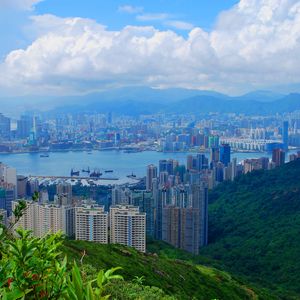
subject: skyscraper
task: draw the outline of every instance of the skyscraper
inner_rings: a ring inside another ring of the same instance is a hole
[[[10,137],[10,133],[11,127],[10,129],[11,123],[11,122],[10,118],[6,117],[1,113],[0,114],[0,140],[3,139],[9,139]]]
[[[227,167],[230,162],[231,158],[230,160],[231,153],[231,149],[229,144],[221,144],[220,149],[220,161]]]
[[[210,159],[212,164],[214,164],[218,162],[219,162],[220,158],[220,151],[219,147],[212,147],[210,153]]]
[[[147,168],[146,185],[146,187],[147,191],[151,191],[152,189],[152,182],[154,178],[157,178],[157,167],[152,164],[150,165],[148,165]]]
[[[284,146],[284,150],[286,151],[288,150],[289,140],[289,132],[288,134],[289,127],[289,123],[288,121],[284,121],[283,123],[282,134],[282,141]]]

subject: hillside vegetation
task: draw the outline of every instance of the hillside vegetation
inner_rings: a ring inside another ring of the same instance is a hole
[[[202,254],[224,264],[230,271],[247,277],[247,279],[275,289],[284,295],[289,290],[294,291],[300,297],[300,261],[299,257],[300,251],[300,159],[270,171],[256,171],[238,178],[233,182],[225,182],[212,191],[210,195],[209,222],[209,246],[202,250]]]
[[[66,241],[64,245],[64,251],[69,258],[79,260],[85,250],[86,255],[83,260],[84,264],[89,265],[96,269],[107,269],[117,265],[123,268],[118,272],[125,278],[129,280],[134,280],[136,276],[143,277],[143,285],[148,286],[154,286],[159,288],[176,299],[226,299],[230,300],[239,299],[277,299],[268,293],[255,290],[246,286],[227,273],[213,268],[194,264],[180,260],[171,259],[155,254],[142,254],[131,248],[124,247],[119,245],[104,245],[80,241]],[[114,287],[112,294],[116,293],[118,288]]]

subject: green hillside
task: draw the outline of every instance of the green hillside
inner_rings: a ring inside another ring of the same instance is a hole
[[[226,300],[243,299],[277,299],[264,292],[254,290],[246,286],[242,283],[231,277],[228,273],[212,268],[193,264],[179,260],[175,260],[160,256],[156,254],[143,254],[132,249],[117,245],[104,245],[80,241],[66,241],[64,245],[64,251],[68,256],[69,260],[74,259],[79,260],[84,250],[86,251],[86,255],[83,260],[83,263],[91,266],[96,269],[106,269],[120,265],[123,269],[119,272],[127,280],[134,280],[135,276],[144,277],[143,285],[148,286],[154,286],[163,290],[166,294],[171,295],[176,299],[222,299]],[[115,285],[111,294],[115,294],[117,288]]]
[[[210,245],[202,250],[201,254],[221,262],[233,273],[245,276],[249,280],[274,289],[285,295],[289,289],[300,296],[300,261],[299,257],[300,251],[300,159],[270,171],[256,171],[238,178],[233,182],[227,182],[220,185],[210,193],[209,224],[209,233]]]

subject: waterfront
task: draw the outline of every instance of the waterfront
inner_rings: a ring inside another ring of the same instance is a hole
[[[139,177],[145,176],[146,172],[146,167],[149,163],[158,165],[159,160],[172,158],[177,160],[181,163],[185,163],[188,153],[167,153],[151,151],[147,151],[135,153],[125,153],[122,151],[93,151],[90,153],[83,151],[71,152],[55,152],[49,153],[49,157],[40,157],[39,153],[4,154],[0,154],[0,161],[8,165],[17,169],[18,174],[27,175],[67,176],[69,176],[72,168],[80,171],[88,167],[92,170],[99,169],[103,173],[103,177],[116,177],[123,179],[132,173]],[[250,158],[258,158],[264,156],[270,157],[270,154],[258,152],[260,153],[233,153],[232,158],[236,157],[239,163],[242,159]],[[105,170],[113,170],[113,173],[104,173]],[[205,156],[210,156],[206,152]]]

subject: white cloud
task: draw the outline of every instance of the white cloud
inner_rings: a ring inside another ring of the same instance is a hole
[[[123,5],[118,7],[118,11],[121,12],[125,13],[134,14],[143,12],[143,7],[139,7],[130,5]]]
[[[137,16],[136,19],[139,21],[160,21],[168,19],[170,17],[169,14],[165,13],[149,13],[145,14],[142,14]]]
[[[32,10],[34,6],[35,5],[44,0],[1,0],[0,3],[0,8],[7,8],[21,10]]]
[[[182,21],[176,20],[169,20],[171,21],[166,21],[164,24],[168,26],[172,27],[179,30],[190,30],[194,28],[194,25],[190,23]]]
[[[79,18],[60,18],[49,15],[33,17],[38,37],[29,47],[11,52],[0,66],[0,85],[2,90],[7,89],[12,93],[19,91],[23,93],[70,93],[85,92],[117,86],[136,85],[146,85],[154,87],[179,87],[205,89],[213,89],[225,92],[236,93],[247,90],[300,84],[300,1],[290,0],[243,0],[237,5],[220,15],[214,28],[210,33],[198,28],[193,28],[186,38],[170,30],[161,31],[151,27],[138,27],[128,26],[119,31],[111,31],[92,20]]]

